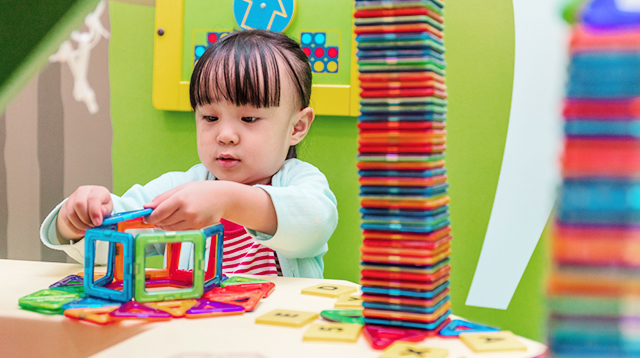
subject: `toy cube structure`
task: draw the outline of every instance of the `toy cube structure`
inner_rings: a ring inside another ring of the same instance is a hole
[[[220,285],[223,279],[222,270],[222,262],[224,227],[219,224],[200,230],[176,232],[149,232],[133,235],[123,231],[131,229],[148,229],[154,226],[142,222],[140,217],[130,218],[124,213],[119,215],[127,219],[116,224],[112,223],[87,230],[85,236],[85,278],[84,285],[85,293],[89,296],[121,302],[127,302],[133,298],[139,302],[162,301],[179,299],[200,298],[204,292]],[[165,244],[166,268],[158,270],[146,270],[145,248],[148,244]],[[106,276],[93,281],[96,258],[96,244],[99,240],[109,242]],[[189,270],[179,268],[182,243],[193,243],[193,261]],[[163,287],[172,287],[175,289],[146,291],[147,284]],[[205,272],[205,257],[207,238],[211,238],[208,262]]]

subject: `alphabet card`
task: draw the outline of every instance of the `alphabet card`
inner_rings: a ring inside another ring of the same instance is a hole
[[[388,347],[379,358],[446,358],[449,354],[447,349],[428,347],[412,343],[402,342],[396,342]]]
[[[356,287],[332,284],[328,283],[323,283],[306,288],[301,291],[302,294],[306,294],[336,298],[342,295],[354,293],[358,290]]]
[[[315,341],[338,342],[343,342],[352,343],[356,342],[362,329],[362,325],[357,324],[339,323],[323,323],[319,324],[312,324],[305,333],[303,337],[303,341]]]
[[[526,351],[527,347],[510,331],[498,331],[500,332],[478,333],[461,333],[459,337],[469,348],[475,352],[490,352],[505,351],[522,350]]]
[[[277,309],[257,318],[255,322],[259,324],[264,324],[286,326],[299,328],[309,323],[318,318],[318,313],[312,312],[297,311],[281,309]]]
[[[338,299],[336,300],[334,308],[338,309],[351,310],[363,310],[362,301],[362,296],[358,294],[346,294],[338,297]]]

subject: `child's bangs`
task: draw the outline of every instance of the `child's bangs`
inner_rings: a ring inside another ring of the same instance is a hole
[[[238,106],[249,105],[258,108],[279,107],[281,90],[280,75],[275,48],[255,40],[237,41],[236,37],[226,42],[224,38],[206,50],[213,52],[208,56],[203,55],[194,69],[191,84],[191,104],[193,108],[212,103],[226,101]]]

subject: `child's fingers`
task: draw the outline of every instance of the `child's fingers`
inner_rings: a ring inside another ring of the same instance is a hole
[[[70,223],[70,227],[73,229],[78,230],[81,234],[88,229],[92,227],[91,226],[86,224],[86,223],[81,220],[75,211],[72,211],[62,218],[65,219]]]
[[[161,194],[156,197],[150,202],[144,205],[145,208],[152,208],[154,209],[169,198],[174,195],[174,193],[180,190],[182,186],[177,187],[169,190]]]
[[[66,232],[70,233],[77,236],[82,236],[84,232],[81,228],[76,227],[76,225],[70,220],[69,216],[75,213],[67,207],[64,204],[58,215],[57,225],[62,225]],[[76,221],[79,221],[81,226],[83,224],[77,218]]]
[[[90,219],[90,225],[95,226],[100,226],[102,223],[104,214],[111,212],[112,205],[111,198],[109,194],[110,193],[98,192],[89,195],[88,204],[88,215]]]
[[[172,224],[166,224],[159,226],[158,227],[166,231],[178,231],[191,230],[194,228],[191,228],[185,220],[181,220],[177,222]]]
[[[87,199],[77,199],[71,202],[72,207],[68,215],[72,223],[77,223],[82,224],[89,227],[92,225],[91,220],[89,216],[88,209],[88,203]]]
[[[156,206],[153,211],[149,216],[144,219],[144,222],[150,224],[157,224],[159,223],[164,224],[179,210],[179,206],[174,198],[170,198],[163,201]],[[170,223],[173,224],[177,220],[173,219]]]

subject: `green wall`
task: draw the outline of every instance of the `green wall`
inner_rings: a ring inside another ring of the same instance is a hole
[[[468,0],[459,0],[446,3],[445,37],[449,102],[447,154],[451,201],[451,218],[453,230],[451,292],[454,313],[473,320],[511,330],[527,337],[541,339],[541,331],[544,320],[541,285],[543,272],[547,262],[544,241],[538,244],[507,310],[499,310],[465,306],[465,302],[479,257],[488,223],[498,182],[506,138],[512,93],[515,45],[515,34],[512,2],[505,0],[478,1]]]
[[[543,243],[538,244],[509,308],[505,311],[464,306],[483,242],[498,180],[510,109],[514,58],[514,28],[512,2],[507,0],[458,0],[447,3],[446,14],[447,79],[449,99],[447,166],[451,185],[451,213],[454,239],[452,261],[451,294],[454,314],[486,324],[491,324],[530,338],[541,340],[542,310],[541,287],[542,273],[547,261]],[[113,153],[114,193],[121,194],[134,183],[144,183],[169,170],[184,170],[198,162],[195,144],[195,128],[191,113],[157,111],[152,107],[151,100],[154,18],[154,8],[114,2],[110,2],[112,36],[110,45],[111,109],[114,136]],[[325,173],[338,200],[340,220],[336,231],[329,243],[329,251],[325,257],[325,277],[358,281],[360,236],[357,173],[355,166],[357,129],[356,118],[317,116],[309,135],[300,146],[300,157],[314,164]]]

